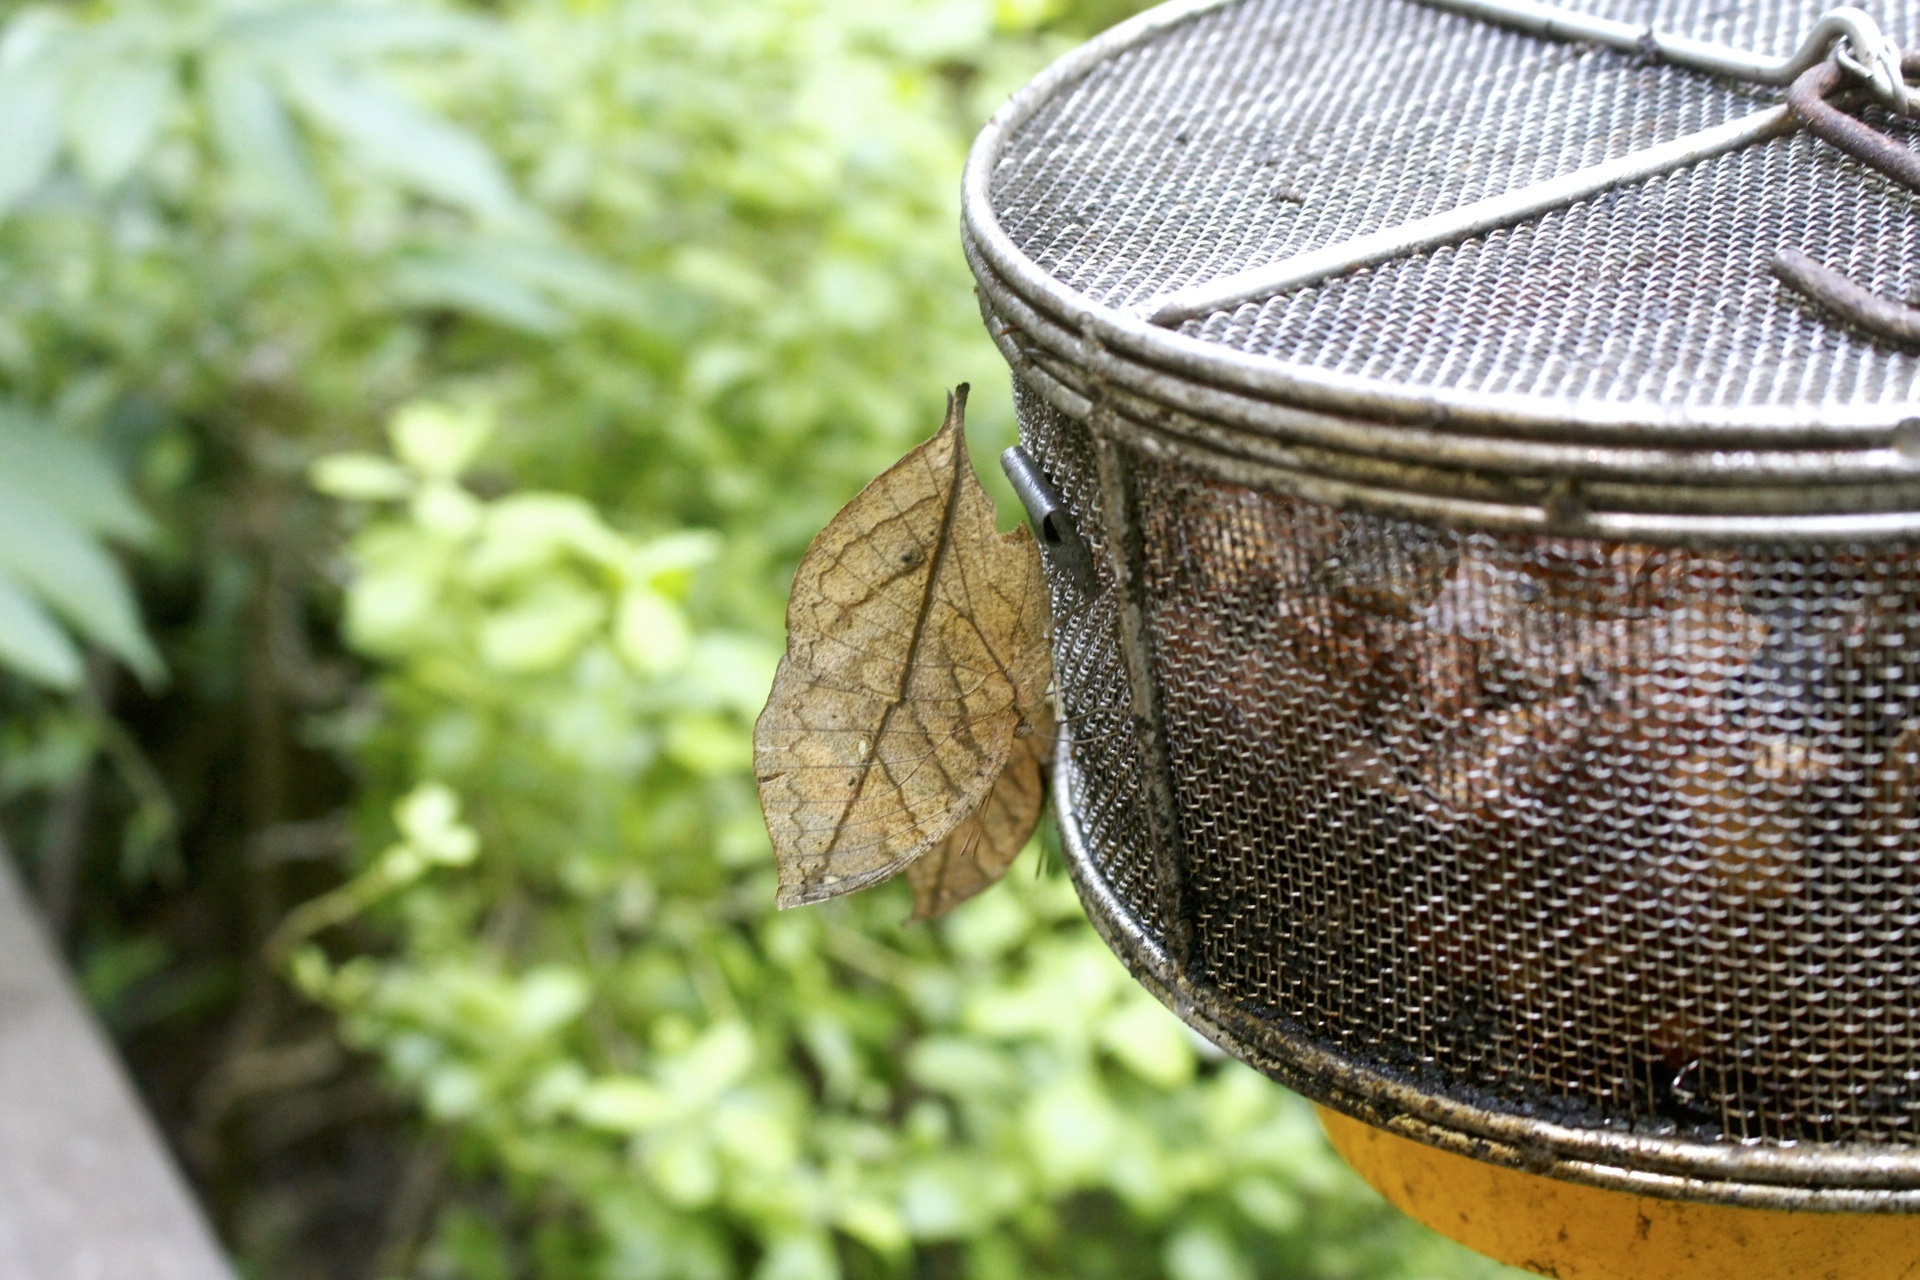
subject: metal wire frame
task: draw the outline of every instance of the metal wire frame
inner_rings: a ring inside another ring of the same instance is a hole
[[[1168,461],[1199,473],[1324,503],[1471,527],[1676,542],[1822,542],[1910,537],[1920,529],[1920,465],[1910,444],[1920,406],[1675,412],[1405,390],[1238,355],[1090,302],[1045,275],[999,229],[988,184],[1005,142],[1039,105],[1110,55],[1231,0],[1185,0],[1131,22],[1056,66],[997,115],[970,158],[965,195],[966,241],[991,333],[1021,378],[1051,405],[1091,428],[1100,475],[1102,536],[1115,595],[1139,754],[1164,792],[1168,743],[1140,601],[1138,520],[1129,498],[1135,457]],[[1464,1102],[1349,1060],[1250,1012],[1194,977],[1177,808],[1149,793],[1157,883],[1157,927],[1148,927],[1098,870],[1076,809],[1071,719],[1062,735],[1055,788],[1070,870],[1098,930],[1140,980],[1179,1015],[1247,1063],[1345,1113],[1445,1149],[1538,1173],[1642,1194],[1776,1209],[1904,1213],[1920,1212],[1920,1150],[1866,1145],[1706,1142],[1610,1128],[1580,1128]]]
[[[1076,809],[1071,723],[1065,723],[1058,739],[1053,792],[1069,873],[1096,929],[1133,975],[1177,1016],[1235,1057],[1283,1084],[1347,1115],[1442,1149],[1545,1176],[1654,1197],[1793,1211],[1908,1214],[1920,1211],[1920,1150],[1804,1143],[1796,1145],[1709,1143],[1599,1129],[1577,1128],[1482,1107],[1434,1093],[1329,1052],[1269,1021],[1256,1018],[1194,976],[1113,892],[1090,854]]]
[[[1090,422],[1097,378],[1109,410],[1097,424],[1100,431],[1213,476],[1323,503],[1471,528],[1708,545],[1774,541],[1882,541],[1908,537],[1920,528],[1920,466],[1896,444],[1897,428],[1879,449],[1780,451],[1766,457],[1720,449],[1688,451],[1628,450],[1491,439],[1246,399],[1065,338],[984,271],[979,285],[989,330],[1006,358],[1057,410]]]
[[[1180,289],[1150,304],[1149,323],[1169,327],[1251,301],[1258,301],[1430,249],[1451,245],[1474,235],[1501,229],[1626,185],[1668,173],[1787,132],[1793,125],[1792,112],[1776,105],[1657,147],[1644,149],[1567,174],[1318,249],[1282,261]]]
[[[1757,84],[1784,86],[1826,59],[1836,42],[1845,42],[1857,55],[1851,66],[1891,108],[1904,113],[1912,106],[1912,92],[1902,75],[1899,50],[1885,38],[1870,15],[1854,5],[1834,7],[1813,25],[1793,55],[1769,56],[1661,30],[1657,26],[1624,22],[1534,0],[1421,0],[1429,5],[1549,39],[1588,43],[1683,68]]]
[[[1899,446],[1920,414],[1920,404],[1820,405],[1721,408],[1614,405],[1400,386],[1235,352],[1093,301],[1054,280],[1011,241],[992,207],[991,177],[1008,142],[1031,115],[1106,59],[1234,0],[1176,0],[1124,24],[1056,63],[996,113],[973,147],[963,185],[963,236],[996,337],[1011,360],[1035,370],[1034,385],[1073,417],[1087,417],[1089,376],[1110,389],[1111,430],[1177,453],[1198,467],[1260,475],[1260,483],[1318,500],[1470,527],[1538,530],[1673,542],[1886,540],[1920,533],[1920,456]]]
[[[1184,848],[1178,805],[1168,803],[1166,724],[1153,675],[1153,633],[1141,620],[1138,516],[1127,496],[1135,457],[1153,457],[1232,483],[1289,493],[1333,506],[1365,505],[1388,515],[1425,516],[1391,493],[1375,493],[1371,503],[1356,503],[1353,491],[1174,435],[1164,410],[1157,417],[1101,378],[1097,344],[1082,346],[1083,371],[1035,361],[1015,329],[989,314],[989,327],[1021,379],[1053,407],[1090,427],[1103,479],[1101,542],[1107,547],[1121,628],[1120,647],[1132,680],[1131,720],[1147,770],[1159,930],[1145,926],[1102,879],[1079,831],[1070,743],[1062,747],[1056,791],[1076,885],[1100,932],[1134,974],[1179,1015],[1237,1056],[1277,1079],[1343,1112],[1436,1146],[1537,1173],[1641,1194],[1757,1207],[1842,1212],[1920,1212],[1920,1152],[1884,1147],[1712,1143],[1572,1127],[1476,1107],[1352,1062],[1249,1012],[1195,977],[1192,896],[1183,891]],[[1568,495],[1547,490],[1530,509],[1485,503],[1476,525],[1548,533],[1580,527],[1583,517],[1554,510]],[[1774,533],[1779,518],[1727,522],[1727,541],[1743,528]]]

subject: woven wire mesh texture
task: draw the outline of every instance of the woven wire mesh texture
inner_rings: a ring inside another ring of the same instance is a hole
[[[1138,472],[1149,618],[1197,940],[1193,974],[1248,1010],[1345,1057],[1466,1100],[1573,1125],[1621,1125],[1691,1138],[1911,1142],[1920,1119],[1920,677],[1920,559],[1910,547],[1692,550],[1472,533],[1333,510],[1142,461]]]
[[[1043,78],[984,134],[968,176],[966,237],[990,329],[1016,370],[1023,443],[1060,491],[1100,565],[1091,594],[1051,568],[1069,859],[1101,929],[1147,984],[1241,1055],[1326,1102],[1491,1158],[1588,1180],[1751,1204],[1920,1206],[1920,553],[1910,420],[1920,417],[1920,353],[1871,339],[1813,310],[1771,278],[1773,253],[1798,248],[1897,298],[1920,287],[1920,200],[1801,133],[1756,144],[1495,232],[1163,331],[1124,316],[1165,293],[1529,184],[1750,114],[1780,95],[1605,51],[1526,36],[1407,0],[1229,0],[1135,28]],[[1827,5],[1799,0],[1575,0],[1574,7],[1767,53],[1793,50]],[[1920,0],[1889,0],[1874,15],[1907,48],[1920,42]],[[1874,126],[1919,142],[1920,130],[1870,111]]]
[[[1014,246],[1068,288],[1109,307],[1135,307],[1160,294],[1533,182],[1737,117],[1774,96],[1617,53],[1539,39],[1404,0],[1245,0],[1194,18],[1108,59],[1038,109],[1009,139],[992,179],[992,204]],[[1809,252],[1894,297],[1913,292],[1920,228],[1915,197],[1804,135],[1766,142],[1499,232],[1188,324],[1183,332],[1288,365],[1393,385],[1602,404],[1733,407],[1902,403],[1920,393],[1920,358],[1833,325],[1775,282],[1767,263],[1783,247]],[[1640,4],[1606,0],[1577,7],[1773,53],[1791,49],[1827,5],[1796,0]],[[1920,35],[1920,3],[1893,0],[1875,11],[1888,34],[1910,46]]]
[[[1086,426],[1056,411],[1016,380],[1015,393],[1023,447],[1058,484],[1069,514],[1088,542],[1096,564],[1096,582],[1090,595],[1063,573],[1049,571],[1056,694],[1070,722],[1076,792],[1072,799],[1096,858],[1098,869],[1121,901],[1152,930],[1164,927],[1161,890],[1154,857],[1155,835],[1148,818],[1146,770],[1120,638],[1110,563],[1105,553],[1104,525],[1091,435]]]

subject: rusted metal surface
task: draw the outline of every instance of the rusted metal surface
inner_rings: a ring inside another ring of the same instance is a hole
[[[1782,280],[1838,318],[1891,341],[1909,344],[1920,343],[1920,309],[1890,299],[1860,286],[1845,275],[1797,251],[1783,250],[1774,258],[1774,271]]]
[[[1838,106],[1834,100],[1846,87],[1846,75],[1836,57],[1803,73],[1790,88],[1786,103],[1797,119],[1816,136],[1907,187],[1920,192],[1920,152]],[[1844,274],[1795,249],[1784,248],[1774,257],[1773,272],[1785,283],[1839,319],[1887,341],[1909,345],[1920,344],[1920,309],[1868,289]],[[1902,77],[1920,76],[1920,57],[1907,56],[1901,66]]]
[[[1920,190],[1920,154],[1904,143],[1867,123],[1837,105],[1834,100],[1849,85],[1838,59],[1830,59],[1804,72],[1788,90],[1787,105],[1797,119],[1819,138],[1907,187]],[[1908,77],[1920,76],[1920,59],[1910,55],[1903,60],[1902,71]]]

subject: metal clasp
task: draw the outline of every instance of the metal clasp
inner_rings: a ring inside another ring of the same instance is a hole
[[[1098,588],[1091,552],[1080,534],[1058,491],[1022,447],[1014,446],[1004,452],[1001,459],[1003,470],[1028,513],[1036,537],[1046,561],[1068,579],[1083,597],[1093,596]]]
[[[1857,8],[1847,6],[1829,12],[1816,28],[1816,34],[1832,30],[1839,33],[1833,47],[1833,60],[1851,75],[1866,82],[1878,99],[1898,115],[1909,115],[1919,99],[1906,79],[1903,54],[1899,47],[1882,33],[1872,18]]]

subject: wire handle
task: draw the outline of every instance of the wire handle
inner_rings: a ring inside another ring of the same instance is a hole
[[[1755,84],[1784,87],[1840,50],[1843,67],[1870,86],[1878,100],[1901,115],[1907,114],[1920,100],[1902,74],[1902,53],[1866,11],[1850,4],[1828,10],[1811,27],[1794,54],[1785,57],[1769,56],[1729,46],[1527,0],[1420,0],[1429,6],[1552,39],[1594,44],[1693,70]]]
[[[1274,296],[1521,222],[1609,190],[1689,166],[1786,131],[1800,120],[1824,138],[1844,131],[1843,126],[1816,124],[1808,112],[1790,104],[1817,80],[1818,107],[1840,117],[1825,99],[1850,76],[1896,113],[1906,114],[1920,97],[1906,79],[1904,55],[1865,11],[1851,5],[1831,9],[1815,23],[1793,56],[1773,57],[1526,0],[1419,0],[1423,4],[1542,37],[1596,44],[1690,69],[1762,85],[1793,85],[1789,106],[1771,108],[1538,183],[1151,298],[1140,308],[1149,323],[1169,328],[1212,313]],[[1906,148],[1869,129],[1888,145],[1913,156]],[[1861,150],[1835,142],[1862,159]]]

